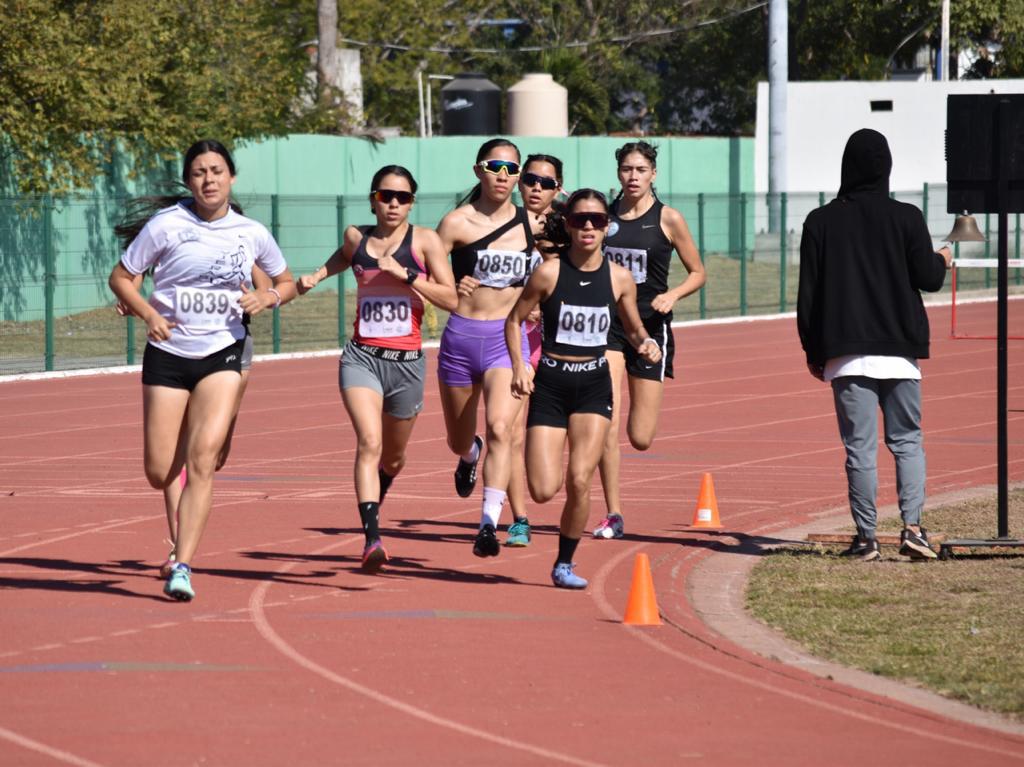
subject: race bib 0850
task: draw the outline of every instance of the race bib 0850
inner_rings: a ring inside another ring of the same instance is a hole
[[[238,302],[241,292],[225,289],[212,289],[180,286],[175,288],[175,320],[179,325],[212,329],[228,329],[229,320],[240,313]]]
[[[556,342],[577,346],[604,346],[607,341],[607,334],[610,324],[610,314],[607,306],[578,306],[562,304],[559,311],[558,330],[556,336]]]
[[[363,337],[381,338],[407,336],[412,333],[412,311],[410,296],[366,296],[359,299],[359,332]]]
[[[647,251],[643,249],[635,249],[610,246],[605,249],[606,256],[613,262],[628,269],[631,273],[636,284],[646,283],[647,275]]]
[[[483,286],[495,288],[504,288],[521,281],[526,277],[529,261],[529,255],[519,251],[508,251],[487,249],[479,251],[473,276]]]

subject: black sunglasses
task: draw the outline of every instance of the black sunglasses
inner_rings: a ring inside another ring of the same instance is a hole
[[[518,176],[520,172],[520,164],[514,161],[492,159],[478,162],[476,165],[487,173],[494,175],[499,175],[503,169],[508,176]]]
[[[539,184],[543,190],[555,190],[558,186],[558,181],[554,178],[538,175],[530,172],[522,173],[521,182],[524,186],[529,187]]]
[[[385,189],[378,189],[371,192],[371,198],[376,201],[387,204],[391,203],[393,200],[397,200],[400,205],[412,204],[416,196],[410,191],[405,191]]]
[[[575,229],[583,229],[589,221],[595,229],[603,229],[607,227],[609,223],[609,217],[606,213],[598,212],[575,212],[566,215],[566,222],[569,227]]]

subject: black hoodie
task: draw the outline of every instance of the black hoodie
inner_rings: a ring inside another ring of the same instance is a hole
[[[889,198],[889,176],[893,161],[884,135],[866,128],[851,134],[843,154],[841,186],[836,199],[810,213],[805,221],[801,244],[797,325],[808,363],[824,365],[827,360],[846,355],[879,355],[921,358],[929,357],[929,324],[919,291],[939,291],[947,270],[942,256],[934,252],[925,220],[919,208]]]

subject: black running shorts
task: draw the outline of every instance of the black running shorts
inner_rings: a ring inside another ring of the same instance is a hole
[[[142,381],[143,385],[161,386],[193,391],[198,383],[207,376],[222,371],[232,371],[240,374],[242,359],[244,351],[245,339],[240,339],[233,344],[206,357],[198,359],[186,358],[173,354],[149,344],[145,348],[142,373]]]
[[[534,392],[530,397],[526,428],[534,426],[549,426],[564,429],[568,427],[569,417],[577,413],[597,414],[610,419],[612,414],[612,387],[607,360],[603,357],[581,362],[558,361],[542,354],[534,380]]]
[[[624,355],[626,372],[632,377],[646,380],[663,381],[666,377],[673,378],[674,342],[671,326],[671,314],[654,313],[642,321],[648,335],[657,342],[662,352],[662,359],[659,363],[652,365],[639,356],[626,337],[623,326],[618,316],[614,319],[608,333],[608,351],[621,351]]]

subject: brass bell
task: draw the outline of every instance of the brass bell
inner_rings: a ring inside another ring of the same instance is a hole
[[[955,220],[954,226],[950,233],[944,239],[945,242],[983,242],[987,239],[980,231],[976,219],[965,211],[962,215],[958,215]]]

